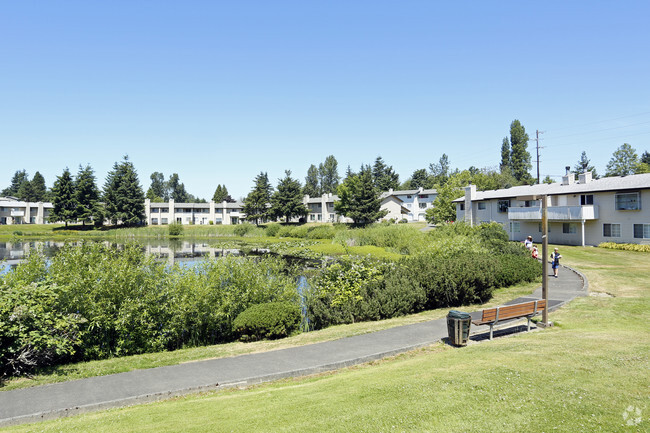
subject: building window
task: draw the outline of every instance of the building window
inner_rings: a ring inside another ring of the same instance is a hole
[[[429,197],[429,195],[425,194],[421,194],[423,195],[419,195],[418,198],[423,199],[425,199]]]
[[[541,234],[542,230],[542,223],[538,223],[538,230]],[[547,226],[548,233],[552,232],[551,231],[551,226],[549,223]]]
[[[634,193],[626,193],[616,194],[615,199],[616,206],[616,210],[641,210],[639,192]]]
[[[168,219],[166,218],[162,218],[161,221],[163,225],[169,224],[168,223]]]
[[[650,224],[634,224],[634,238],[650,238]]]
[[[315,214],[310,214],[310,221],[315,221]]]
[[[566,234],[573,234],[577,233],[577,225],[574,223],[563,223],[563,233]]]
[[[513,233],[519,233],[520,231],[520,222],[510,222],[510,232]]]
[[[620,224],[609,224],[605,223],[607,224],[603,224],[603,236],[606,237],[620,237],[621,235],[620,228]]]
[[[152,225],[158,225],[158,218],[152,218]]]
[[[478,202],[478,210],[485,210],[486,208],[486,203],[484,202]]]
[[[329,214],[329,219],[330,221],[334,221],[335,217],[335,215],[333,214]]]
[[[524,202],[524,207],[535,207],[537,205],[537,201],[535,200],[527,200],[525,201]]]
[[[411,209],[412,205],[411,203],[407,203],[407,208],[410,209]]]
[[[152,208],[151,211],[151,213],[160,213],[160,208]]]
[[[499,200],[498,203],[498,212],[502,213],[507,212],[509,207],[510,207],[510,200]]]
[[[222,218],[216,218],[215,220],[215,224],[220,225],[218,224],[222,224]]]
[[[407,199],[411,199],[413,197],[411,195],[407,195],[406,197]]]
[[[317,218],[319,222],[322,221],[322,214],[319,213],[317,217]]]
[[[427,207],[427,203],[419,203],[419,208],[421,209],[425,209]]]
[[[580,198],[580,203],[582,206],[587,205],[593,205],[593,195],[581,195]]]
[[[459,205],[459,209],[462,211],[466,210],[465,209],[465,203],[460,203]]]

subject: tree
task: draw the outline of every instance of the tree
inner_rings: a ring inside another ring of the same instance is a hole
[[[88,164],[84,169],[80,164],[78,173],[75,182],[75,196],[76,206],[75,215],[76,219],[81,221],[83,226],[87,222],[91,222],[98,213],[97,211],[99,194],[93,170]]]
[[[554,181],[548,174],[542,181],[543,184],[550,184],[555,183],[555,179]]]
[[[641,158],[641,162],[645,164],[649,164],[650,166],[650,152],[646,151],[642,154]]]
[[[456,220],[456,209],[453,201],[463,196],[463,192],[462,188],[468,185],[471,180],[471,173],[466,170],[459,173],[453,174],[444,185],[437,189],[437,195],[432,208],[427,209],[425,216],[427,220],[432,223],[437,223]]]
[[[344,182],[337,190],[339,199],[335,204],[335,208],[336,212],[352,219],[355,224],[367,224],[375,222],[387,214],[387,210],[381,210],[381,204],[378,191],[374,188],[371,166],[362,166],[359,174],[348,177]]]
[[[399,175],[394,171],[392,166],[387,166],[384,162],[380,155],[378,156],[375,161],[372,171],[373,181],[376,189],[380,191],[387,191],[390,189],[397,189],[399,186]]]
[[[440,186],[444,185],[447,181],[449,177],[450,163],[447,155],[443,153],[437,164],[430,164],[430,169],[433,183]]]
[[[128,160],[128,156],[124,156],[122,163],[115,163],[112,170],[108,174],[104,187],[104,199],[106,211],[106,217],[114,224],[134,225],[140,223],[144,218],[144,194],[134,167],[132,163]]]
[[[606,177],[615,176],[624,176],[636,173],[638,168],[639,160],[635,149],[631,147],[628,143],[625,143],[615,151],[606,168],[607,170],[605,175]]]
[[[309,167],[305,181],[305,185],[303,189],[303,195],[308,195],[311,197],[317,197],[321,196],[321,189],[319,183],[319,172],[317,167],[313,164]]]
[[[528,135],[525,131],[525,129],[518,120],[515,119],[511,124],[510,129],[510,140],[511,148],[510,161],[513,175],[520,183],[531,183],[533,180],[529,172],[532,167],[530,154],[527,150],[527,146],[529,139]]]
[[[18,192],[17,197],[26,202],[34,202],[34,193],[32,183],[28,180],[23,182],[22,182],[19,188]]]
[[[31,181],[31,187],[33,195],[33,200],[31,201],[38,202],[42,202],[48,200],[48,194],[44,178],[39,171],[37,171]]]
[[[289,222],[292,217],[303,217],[308,214],[308,210],[302,201],[302,194],[300,182],[296,179],[291,178],[291,171],[286,169],[284,178],[279,180],[276,192],[272,196],[270,201],[271,205],[269,213],[272,218],[285,218],[285,222]]]
[[[425,169],[419,169],[414,171],[411,177],[410,182],[410,187],[414,189],[421,188],[419,187],[425,188],[428,183],[428,177],[427,173]]]
[[[179,177],[177,173],[173,173],[170,177],[166,185],[169,192],[169,198],[173,200],[178,203],[185,203],[189,201],[190,197],[185,188],[184,184],[180,182]]]
[[[235,201],[229,194],[227,189],[225,185],[218,185],[213,196],[212,200],[216,203],[220,203],[224,201],[228,202],[229,203],[235,202]]]
[[[579,174],[587,172],[591,172],[594,179],[598,178],[595,167],[590,165],[590,161],[587,156],[585,151],[583,151],[579,160],[574,167],[575,177],[577,180]]]
[[[333,155],[331,155],[325,158],[325,162],[319,165],[319,174],[321,181],[321,193],[327,194],[328,193],[335,193],[337,189],[339,183],[340,177],[338,174],[338,165],[337,161]]]
[[[26,182],[30,182],[28,176],[25,170],[17,170],[12,178],[10,186],[4,189],[0,194],[3,196],[12,196],[20,198],[18,195],[21,185]]]
[[[268,174],[264,172],[259,172],[261,173],[255,177],[255,185],[244,201],[243,212],[246,213],[246,219],[257,224],[266,220],[269,216],[269,208],[273,189],[268,179]]]
[[[151,182],[151,186],[147,191],[146,197],[150,199],[153,202],[161,202],[169,200],[169,192],[167,188],[167,185],[164,179],[164,174],[160,172],[155,172],[150,175]]]
[[[75,198],[74,183],[72,177],[68,168],[66,168],[60,177],[59,175],[55,182],[52,190],[53,208],[49,216],[50,222],[55,222],[64,221],[67,228],[68,222],[76,221],[76,206],[77,204]]]
[[[501,153],[501,162],[499,168],[502,173],[511,173],[512,169],[510,157],[510,145],[508,137],[504,137],[502,144]]]

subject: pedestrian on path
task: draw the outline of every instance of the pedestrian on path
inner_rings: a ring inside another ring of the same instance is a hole
[[[536,245],[533,245],[532,250],[532,258],[537,259],[539,254],[538,249]]]
[[[524,242],[524,246],[529,250],[531,250],[533,245],[533,243],[532,236],[528,236]]]
[[[552,268],[554,273],[554,277],[558,279],[558,275],[559,261],[562,257],[558,250],[558,248],[555,248],[553,253],[551,255],[552,264]]]

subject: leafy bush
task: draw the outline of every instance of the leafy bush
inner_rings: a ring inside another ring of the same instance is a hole
[[[283,225],[276,236],[281,237],[287,237],[302,238],[306,238],[308,231],[308,227],[304,225]]]
[[[236,225],[233,231],[236,236],[244,237],[255,229],[255,225],[248,223],[244,223],[242,224]]]
[[[609,242],[599,243],[598,247],[619,250],[633,251],[642,252],[650,252],[650,245],[646,244],[629,244]]]
[[[539,262],[528,255],[515,254],[497,255],[499,265],[495,277],[495,285],[498,287],[506,287],[521,282],[528,282],[533,281],[541,275],[541,266]]]
[[[177,222],[175,222],[168,225],[168,232],[169,236],[173,237],[182,236],[183,232],[183,228],[184,229],[182,224]]]
[[[334,227],[327,225],[320,226],[313,226],[308,228],[307,233],[307,238],[312,239],[333,239],[336,234]]]
[[[301,322],[301,313],[298,304],[287,302],[274,302],[254,305],[245,310],[236,317],[233,323],[233,327],[234,331],[242,341],[253,341],[263,339],[272,339],[283,338],[288,336],[297,330]]]
[[[273,237],[277,235],[280,230],[282,226],[280,224],[276,223],[271,223],[266,226],[265,231],[265,235]]]

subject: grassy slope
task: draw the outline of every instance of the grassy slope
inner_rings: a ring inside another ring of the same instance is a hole
[[[650,292],[647,277],[650,273],[650,256],[640,253],[561,247],[565,263],[581,269],[589,278],[591,291],[611,293],[615,297],[589,297],[576,300],[549,317],[559,325],[545,331],[523,334],[458,349],[437,345],[391,359],[318,376],[263,385],[242,391],[231,391],[179,398],[170,401],[102,412],[10,429],[14,431],[161,431],[307,431],[485,431],[504,432],[539,431],[589,432],[594,431],[647,431],[650,417],[649,330]],[[625,425],[623,413],[629,405],[642,410],[643,423],[633,427]]]

